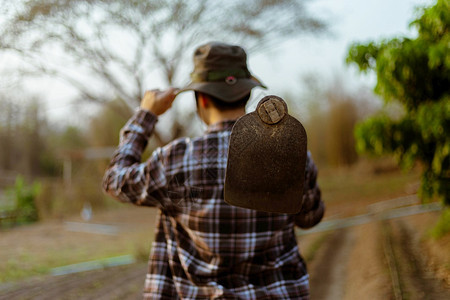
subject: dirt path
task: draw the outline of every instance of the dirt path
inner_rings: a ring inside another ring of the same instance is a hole
[[[347,266],[349,259],[348,254],[353,246],[354,240],[354,235],[351,228],[336,230],[323,245],[317,256],[314,263],[310,266],[311,272],[310,270],[311,299],[342,299],[344,294],[344,289],[346,280]]]
[[[398,275],[399,291],[399,295],[395,298],[400,299],[450,299],[450,290],[446,289],[440,281],[436,279],[435,274],[428,268],[427,263],[420,246],[418,238],[414,234],[413,229],[405,220],[400,219],[388,222],[386,226],[390,229],[387,230],[390,236],[389,240],[392,244],[394,260],[395,260]]]
[[[311,299],[317,300],[336,299],[392,299],[396,300],[405,299],[426,299],[439,300],[450,299],[450,287],[436,277],[435,273],[431,271],[421,248],[419,235],[414,232],[414,227],[404,218],[386,221],[377,221],[364,225],[335,230],[321,246],[309,267],[311,291]]]
[[[98,270],[60,276],[46,276],[37,278],[16,284],[0,290],[0,299],[4,300],[15,299],[31,299],[36,300],[55,299],[140,299],[147,266],[145,263],[131,265]]]

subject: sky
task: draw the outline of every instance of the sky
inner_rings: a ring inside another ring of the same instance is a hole
[[[351,88],[365,86],[372,88],[375,84],[375,77],[361,74],[357,72],[356,67],[347,66],[344,61],[350,45],[354,42],[360,42],[377,41],[398,36],[412,36],[416,33],[408,26],[415,16],[415,7],[427,5],[435,1],[424,0],[312,0],[309,7],[312,13],[326,20],[330,27],[330,33],[322,36],[304,35],[288,41],[268,52],[254,55],[250,54],[248,61],[250,71],[269,88],[265,91],[256,92],[257,97],[269,94],[279,95],[305,93],[308,87],[302,84],[302,77],[308,74],[313,74],[320,79],[324,88],[337,77],[345,79],[345,84]],[[38,88],[45,93],[47,111],[50,117],[57,120],[83,122],[84,118],[76,118],[70,112],[71,106],[70,102],[74,95],[72,91],[53,81],[38,84]],[[148,89],[157,88],[160,83],[156,82]],[[186,77],[190,76],[187,71]]]
[[[316,74],[325,81],[331,81],[337,76],[344,77],[349,85],[360,85],[375,86],[375,76],[365,76],[357,72],[356,68],[345,64],[345,59],[350,45],[355,42],[377,41],[398,36],[414,36],[415,31],[409,27],[409,23],[414,19],[416,6],[429,5],[432,1],[424,0],[314,0],[311,10],[329,22],[331,34],[321,37],[306,36],[291,40],[284,45],[283,49],[278,49],[269,59],[267,55],[259,55],[249,61],[251,71],[257,75],[270,88],[269,92],[278,93],[284,93],[286,88],[299,92],[301,77],[305,74]]]

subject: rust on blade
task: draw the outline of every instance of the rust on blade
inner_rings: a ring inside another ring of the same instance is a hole
[[[237,121],[232,130],[229,149],[224,191],[225,201],[231,205],[263,211],[281,213],[298,213],[302,206],[302,200],[307,150],[307,138],[305,129],[299,121],[288,114],[287,106],[283,99],[276,96],[267,96],[260,101],[255,111],[242,117]]]

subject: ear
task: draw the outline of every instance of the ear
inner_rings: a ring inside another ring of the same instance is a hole
[[[203,108],[207,108],[209,105],[209,99],[205,94],[201,93],[200,92],[198,98],[199,102],[199,105]]]

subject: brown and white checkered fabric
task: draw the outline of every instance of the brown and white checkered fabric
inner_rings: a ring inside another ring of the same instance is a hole
[[[147,161],[141,163],[141,156],[153,131],[157,118],[151,113],[140,110],[129,121],[122,130],[120,144],[105,175],[103,184],[106,192],[122,201],[145,206],[155,206],[159,208],[156,232],[149,263],[149,270],[145,280],[144,299],[309,299],[309,282],[305,264],[299,252],[294,231],[294,216],[261,212],[232,206],[225,203],[223,197],[223,189],[229,138],[234,121],[228,121],[212,125],[202,137],[177,139],[163,148],[158,148]],[[305,197],[320,197],[320,191],[316,183],[317,169],[308,154]],[[321,199],[307,199],[315,203]]]

